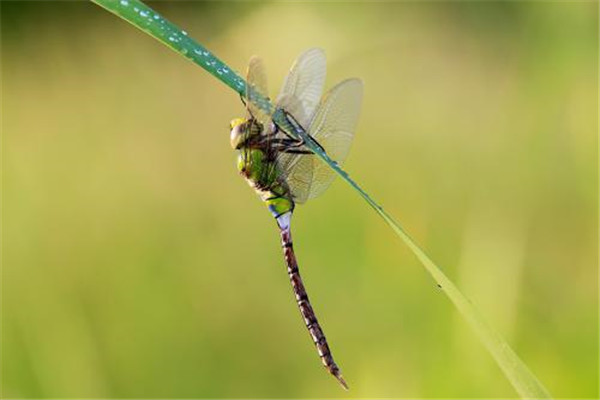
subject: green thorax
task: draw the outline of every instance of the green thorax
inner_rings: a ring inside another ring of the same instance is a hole
[[[294,207],[294,203],[292,199],[288,188],[276,165],[274,154],[265,146],[249,144],[239,147],[238,164],[238,169],[241,174],[255,190],[276,218],[287,212],[293,211]]]

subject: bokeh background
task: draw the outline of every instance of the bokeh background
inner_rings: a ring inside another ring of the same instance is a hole
[[[235,171],[235,156],[228,143],[228,121],[245,113],[237,95],[202,70],[101,8],[86,2],[2,2],[3,263],[2,268],[2,396],[13,398],[307,398],[330,397],[504,398],[517,396],[489,355],[408,250],[349,187],[337,181],[323,197],[296,209],[295,244],[307,289],[352,391],[345,393],[323,370],[295,305],[282,258],[276,226],[269,213]],[[295,57],[309,47],[320,46],[328,53],[328,87],[351,75],[363,78],[366,90],[361,118],[347,170],[392,213],[474,302],[556,397],[593,398],[598,397],[598,75],[598,4],[593,2],[275,2],[152,2],[153,6],[241,72],[252,54],[264,57],[274,96]]]

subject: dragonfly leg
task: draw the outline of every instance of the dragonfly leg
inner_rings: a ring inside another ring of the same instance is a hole
[[[324,148],[300,125],[292,115],[287,112],[284,111],[284,113],[289,122],[293,125],[295,129],[301,131],[305,132],[318,147],[324,152],[326,152]],[[299,146],[305,145],[305,140],[301,137]]]
[[[294,144],[284,144],[277,148],[276,149],[277,151],[285,153],[296,154],[314,154],[308,149],[303,149],[299,147],[302,145]]]
[[[297,145],[297,141],[285,138],[276,138],[268,139],[270,138],[266,138],[261,141],[268,143],[272,145],[279,145],[287,147],[296,147]]]
[[[281,152],[295,154],[312,154],[311,150],[303,150],[298,148],[305,144],[294,139],[282,138],[267,138],[262,139],[262,143],[268,143],[270,147],[276,151]]]
[[[275,129],[267,135],[265,140],[269,140],[269,144],[274,144],[281,145],[281,148],[275,148],[275,150],[282,152],[294,154],[312,154],[313,152],[309,150],[292,150],[291,147],[298,148],[306,145],[306,141],[302,138],[299,139],[282,129],[275,123]],[[302,126],[298,123],[292,115],[284,110],[285,117],[296,130],[306,132]],[[309,135],[313,143],[325,153],[327,151],[313,137]],[[287,137],[274,139],[273,137],[281,132]]]
[[[299,150],[289,149],[285,149],[281,151],[288,154],[302,154],[309,155],[314,154],[312,151],[308,150]]]

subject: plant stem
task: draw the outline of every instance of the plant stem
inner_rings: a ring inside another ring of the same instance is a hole
[[[273,121],[282,129],[304,140],[307,147],[326,163],[360,194],[367,203],[374,209],[409,248],[463,316],[502,370],[521,398],[551,398],[549,392],[511,348],[501,335],[489,325],[481,314],[434,262],[426,254],[396,221],[333,160],[324,152],[308,134],[292,125],[281,110],[275,110],[269,100],[254,92],[252,98],[256,105],[273,116]],[[246,97],[246,82],[242,77],[175,25],[139,0],[91,0],[95,3],[127,21],[203,68],[243,97]]]

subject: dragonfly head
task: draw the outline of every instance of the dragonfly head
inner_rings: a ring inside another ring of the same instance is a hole
[[[256,120],[252,119],[236,118],[231,121],[230,124],[231,133],[230,136],[230,142],[233,149],[238,150],[248,143],[249,139],[250,141],[253,136],[259,135],[262,130],[262,128]]]

